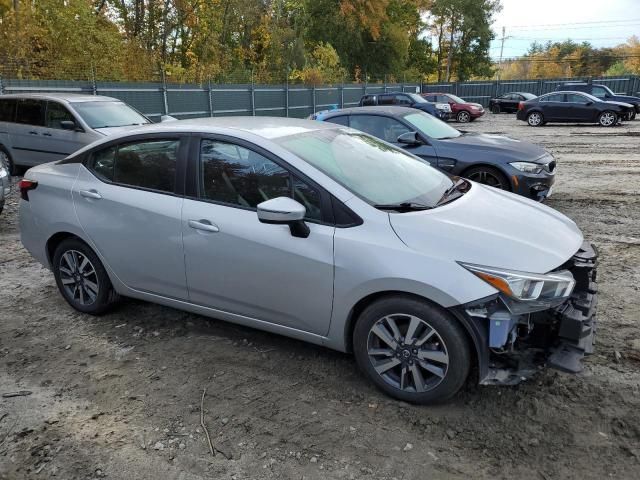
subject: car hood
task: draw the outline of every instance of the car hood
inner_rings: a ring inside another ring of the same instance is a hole
[[[94,128],[95,131],[105,136],[108,136],[116,134],[123,133],[140,128],[143,125],[127,125],[129,126],[112,127],[98,128]]]
[[[640,97],[632,96],[616,95],[614,100],[612,101],[618,102],[622,102],[635,104],[639,104],[640,102]]]
[[[563,264],[577,252],[583,241],[582,233],[572,220],[551,208],[516,195],[472,182],[472,189],[459,199],[432,210],[407,213],[390,213],[390,222],[397,235],[408,247],[428,256],[448,257],[448,260],[535,273],[546,273]]]
[[[508,160],[535,161],[542,160],[547,154],[545,149],[536,145],[500,135],[470,133],[466,133],[459,137],[450,139],[439,140],[437,145],[438,153],[441,153],[439,147],[443,146],[454,151],[469,153],[481,151],[494,154],[500,154],[508,157]]]
[[[633,108],[633,105],[629,104],[630,103],[625,103],[621,101],[607,101],[604,103],[612,104],[620,106],[627,108]]]

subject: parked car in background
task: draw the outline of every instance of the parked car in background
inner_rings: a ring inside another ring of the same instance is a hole
[[[5,201],[11,190],[11,179],[9,173],[8,166],[0,159],[0,212],[1,214],[5,204]]]
[[[556,91],[578,91],[590,94],[604,101],[610,101],[621,102],[633,105],[634,108],[627,117],[626,120],[631,120],[635,119],[637,113],[640,113],[640,97],[636,96],[620,95],[615,93],[608,87],[604,85],[584,82],[567,82],[561,84],[556,87]]]
[[[591,95],[581,92],[553,92],[521,103],[517,115],[518,120],[526,121],[531,126],[536,127],[544,125],[548,122],[569,123],[597,123],[605,127],[615,126],[620,120],[628,116],[633,106],[627,103],[603,101]]]
[[[0,159],[6,161],[12,174],[16,174],[25,168],[63,158],[94,141],[108,135],[150,123],[149,119],[122,101],[110,97],[73,94],[55,94],[9,94],[0,96]]]
[[[431,102],[444,103],[449,104],[452,110],[451,117],[460,123],[466,123],[474,120],[486,114],[484,108],[481,104],[477,103],[468,102],[455,95],[447,93],[423,93],[422,96],[427,100]]]
[[[21,182],[20,227],[22,243],[34,257],[52,270],[61,295],[78,312],[103,314],[121,294],[281,334],[353,354],[361,369],[374,384],[393,397],[415,403],[442,401],[454,395],[464,384],[471,369],[481,384],[516,384],[546,365],[574,373],[582,370],[581,359],[593,350],[596,296],[596,252],[584,239],[575,223],[557,211],[518,196],[440,172],[406,152],[367,134],[326,122],[264,117],[228,117],[182,121],[146,127],[95,143],[64,160],[31,168]]]
[[[449,125],[423,113],[407,108],[372,107],[337,110],[324,114],[321,120],[355,128],[402,148],[432,165],[451,174],[465,177],[480,183],[516,193],[541,202],[551,194],[556,172],[556,161],[551,154],[539,146],[502,136],[460,132]]]
[[[509,92],[489,100],[489,109],[492,113],[497,114],[505,112],[508,113],[514,113],[518,111],[518,107],[521,101],[522,102],[536,98],[536,95],[524,92]]]
[[[423,111],[437,118],[444,119],[448,119],[451,113],[451,108],[447,102],[429,102],[419,95],[414,93],[396,92],[397,93],[374,94],[364,95],[359,102],[359,106],[363,107],[384,105],[389,106],[401,106],[413,108]]]

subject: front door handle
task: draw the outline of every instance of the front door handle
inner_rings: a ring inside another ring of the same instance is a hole
[[[41,135],[51,137],[52,135],[53,134],[49,133],[46,132]]]
[[[80,195],[86,198],[95,199],[97,200],[102,198],[101,194],[95,190],[91,189],[93,190],[81,190],[79,191]]]
[[[29,131],[29,134],[32,135],[38,135],[38,132],[36,131]]]
[[[219,232],[218,226],[214,224],[207,220],[202,219],[200,220],[189,220],[188,223],[190,227],[195,229],[213,233]]]

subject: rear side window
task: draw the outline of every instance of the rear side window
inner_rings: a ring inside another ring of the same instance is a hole
[[[15,117],[17,101],[16,99],[4,99],[0,101],[0,121],[11,122],[15,121]]]
[[[175,182],[177,157],[180,141],[176,140],[150,140],[111,147],[94,153],[87,167],[97,176],[103,180],[128,186],[145,188],[174,194],[175,188]]]
[[[390,105],[394,104],[394,96],[392,95],[380,95],[378,98],[378,104],[381,105]]]
[[[38,126],[44,126],[44,119],[45,101],[29,99],[19,100],[17,110],[16,121],[17,123]]]
[[[59,103],[49,101],[47,107],[46,116],[46,120],[45,124],[47,128],[62,129],[61,122],[66,121],[71,121],[76,122],[73,116],[64,106]]]

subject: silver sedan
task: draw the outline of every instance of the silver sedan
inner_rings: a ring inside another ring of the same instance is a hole
[[[595,251],[584,239],[574,222],[550,208],[512,194],[441,173],[402,150],[366,134],[334,124],[288,119],[239,117],[182,121],[146,127],[92,144],[64,160],[29,169],[21,183],[20,223],[22,243],[37,259],[52,270],[63,298],[75,309],[90,314],[103,314],[122,296],[138,298],[354,353],[360,368],[375,385],[396,398],[418,403],[446,400],[460,389],[476,364],[480,384],[513,384],[532,374],[541,363],[577,373],[583,355],[590,352],[595,326]]]

